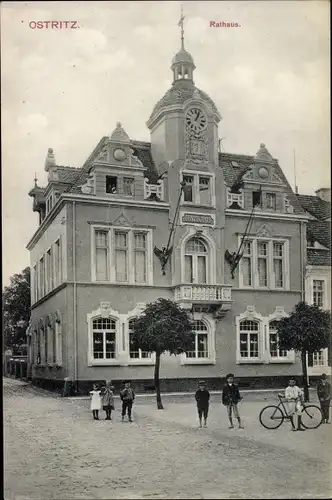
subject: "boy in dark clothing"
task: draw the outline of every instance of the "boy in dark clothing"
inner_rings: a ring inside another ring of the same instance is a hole
[[[317,388],[317,393],[320,403],[323,419],[323,423],[329,424],[329,417],[331,397],[331,386],[327,380],[327,376],[325,373],[321,375],[321,379],[318,383]]]
[[[204,427],[207,427],[207,421],[209,406],[210,392],[206,389],[206,385],[205,381],[199,381],[199,389],[195,392],[195,397],[197,404],[198,413],[200,428],[202,428],[202,417],[204,417]]]
[[[239,429],[243,429],[238,409],[238,402],[242,399],[239,392],[238,386],[234,384],[234,375],[230,373],[226,377],[226,383],[223,388],[222,397],[222,402],[227,408],[230,425],[229,428],[232,429],[234,428],[232,417],[232,411],[235,418],[237,418],[239,425]]]
[[[125,383],[125,387],[124,389],[120,391],[120,396],[122,403],[122,423],[124,420],[127,411],[128,414],[128,418],[129,422],[132,422],[132,409],[133,403],[135,399],[135,392],[131,387],[129,381]]]

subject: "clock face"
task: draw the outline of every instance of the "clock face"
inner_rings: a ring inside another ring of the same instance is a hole
[[[192,108],[187,112],[186,119],[186,124],[189,129],[194,132],[200,132],[206,128],[207,122],[206,116],[204,114],[200,109],[196,108]]]

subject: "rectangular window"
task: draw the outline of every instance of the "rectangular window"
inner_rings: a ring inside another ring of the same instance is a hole
[[[242,262],[243,282],[244,286],[252,286],[252,241],[247,241],[244,243],[243,252]]]
[[[266,193],[266,207],[267,209],[275,211],[276,209],[276,194],[274,193]]]
[[[324,305],[324,281],[322,280],[313,280],[313,304],[319,307],[323,307]]]
[[[128,282],[128,233],[116,231],[115,234],[115,264],[116,282]]]
[[[211,205],[211,179],[212,178],[208,177],[199,176],[199,203],[203,205]]]
[[[109,258],[108,235],[108,231],[103,231],[97,230],[95,231],[96,253],[96,281],[104,281],[109,279],[109,273],[108,268],[109,270],[108,262]]]
[[[183,180],[185,183],[184,189],[183,191],[184,201],[192,203],[194,201],[193,199],[194,181],[194,177],[190,175],[185,175],[183,176]]]
[[[284,288],[284,244],[277,242],[273,242],[273,266],[274,280],[274,284],[275,288]]]
[[[106,193],[112,194],[116,194],[118,189],[117,181],[117,177],[111,176],[106,176]]]
[[[313,353],[313,366],[325,366],[324,351],[322,350],[317,353]]]
[[[131,337],[132,328],[131,327],[131,321],[129,321],[129,357],[132,359],[151,359],[151,353],[147,351],[143,351],[135,346],[135,345]]]
[[[123,185],[124,195],[130,196],[134,196],[134,178],[123,177]]]
[[[135,277],[135,283],[147,283],[147,235],[144,233],[134,233],[134,255]]]
[[[95,359],[114,359],[116,356],[116,321],[108,318],[98,318],[92,322],[92,330],[93,339],[92,337],[93,357]]]
[[[55,242],[54,249],[54,286],[58,286],[61,284],[62,280],[62,259],[61,242],[60,238]]]
[[[278,342],[278,321],[271,321],[269,324],[269,344],[270,356],[273,358],[280,358],[287,357],[287,351],[282,349],[279,349]]]
[[[186,358],[193,358],[200,359],[209,357],[208,340],[208,329],[206,325],[203,321],[199,320],[195,320],[194,323],[192,342],[190,349],[186,353]]]
[[[47,258],[47,291],[50,292],[53,288],[53,268],[52,251],[50,248],[47,252],[46,256]]]
[[[240,357],[246,359],[255,359],[259,358],[259,323],[256,321],[249,320],[245,320],[240,323]]]
[[[259,241],[257,244],[258,256],[258,266],[259,286],[262,287],[267,287],[268,285],[268,243]]]
[[[34,265],[33,268],[33,297],[35,303],[38,299],[38,280],[37,265]]]
[[[257,191],[252,193],[252,201],[253,207],[261,207],[262,202],[261,197],[262,199],[261,193],[262,195],[261,191]]]
[[[39,297],[40,295],[40,298],[44,296],[45,292],[45,267],[44,260],[43,256],[40,260],[39,265],[39,283],[40,289],[39,287],[40,292]]]

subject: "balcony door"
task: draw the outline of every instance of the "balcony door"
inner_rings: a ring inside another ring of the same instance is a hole
[[[197,237],[193,237],[187,241],[185,248],[185,283],[202,284],[207,284],[207,279],[208,253],[206,243],[202,239]]]

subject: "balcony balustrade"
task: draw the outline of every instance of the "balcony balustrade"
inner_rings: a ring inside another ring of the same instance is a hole
[[[231,286],[228,285],[182,284],[175,287],[175,301],[185,309],[191,309],[194,307],[198,307],[203,311],[210,312],[214,311],[217,317],[223,317],[227,311],[231,309],[232,300],[231,295]]]

